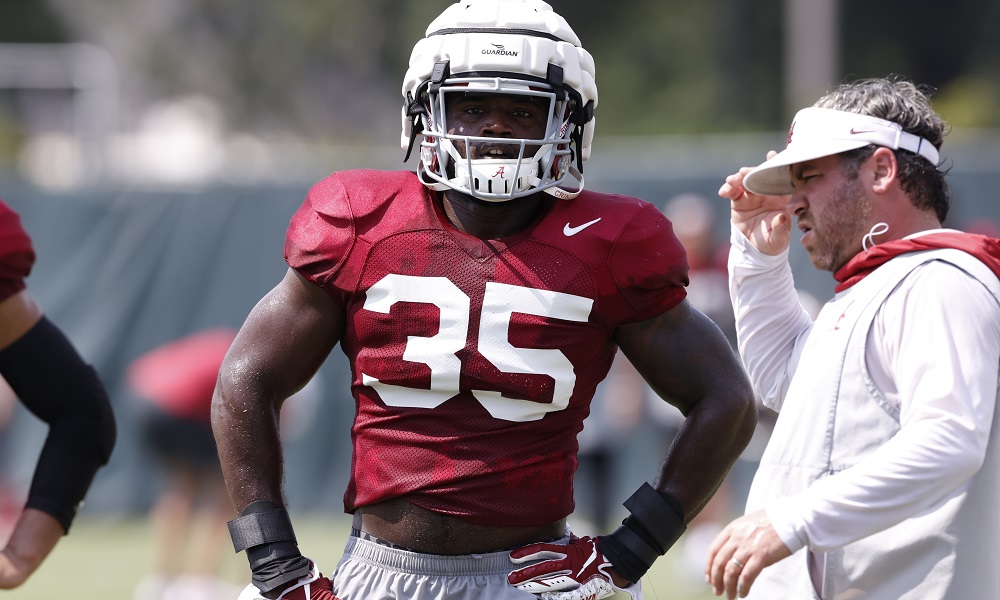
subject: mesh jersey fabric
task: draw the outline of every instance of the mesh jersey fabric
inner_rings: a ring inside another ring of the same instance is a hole
[[[341,303],[347,318],[341,346],[351,365],[356,414],[352,429],[354,450],[345,510],[400,496],[421,507],[489,526],[538,526],[563,518],[573,510],[572,476],[576,468],[577,438],[597,384],[606,376],[617,348],[612,335],[617,326],[662,314],[684,300],[687,281],[687,258],[667,219],[653,205],[634,198],[586,191],[573,201],[557,201],[525,231],[504,239],[483,241],[455,230],[443,215],[435,193],[423,186],[412,172],[359,170],[336,173],[314,186],[290,222],[285,247],[286,262]]]
[[[18,214],[0,199],[0,303],[26,288],[25,279],[30,272],[35,259],[35,255],[30,238],[23,228]]]

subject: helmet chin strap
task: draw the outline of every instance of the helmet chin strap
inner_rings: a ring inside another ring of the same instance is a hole
[[[569,189],[559,186],[546,187],[543,191],[559,199],[568,200],[574,199],[581,194],[585,186],[584,176],[580,170],[575,166],[571,165],[568,169],[567,174],[577,182],[575,189]]]

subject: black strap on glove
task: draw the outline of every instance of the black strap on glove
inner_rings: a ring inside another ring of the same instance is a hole
[[[685,531],[683,509],[673,496],[655,491],[648,483],[644,483],[623,505],[632,513],[615,532],[598,538],[598,548],[620,575],[632,583],[639,581],[652,565],[656,559],[666,553]]]
[[[277,588],[286,583],[295,581],[310,572],[310,563],[299,551],[289,515],[283,507],[271,501],[263,500],[251,503],[243,510],[240,517],[228,522],[228,526],[236,553],[246,550],[252,573],[252,581],[257,588],[266,593]]]

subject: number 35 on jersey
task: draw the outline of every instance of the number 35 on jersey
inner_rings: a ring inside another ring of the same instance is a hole
[[[447,278],[388,274],[368,289],[363,309],[387,315],[396,303],[421,303],[436,306],[439,312],[437,333],[427,336],[407,336],[402,360],[422,364],[430,369],[430,388],[426,389],[383,383],[388,373],[362,373],[362,384],[374,388],[387,406],[432,409],[458,394],[463,365],[458,353],[466,347],[473,318],[479,320],[478,337],[474,344],[479,353],[501,372],[546,375],[555,382],[551,402],[506,398],[497,390],[472,390],[472,394],[494,418],[518,422],[539,420],[550,412],[564,410],[568,405],[576,380],[573,365],[559,348],[522,348],[510,344],[508,332],[513,313],[517,313],[586,323],[593,307],[593,299],[554,291],[486,281],[481,313],[474,316],[470,297]]]

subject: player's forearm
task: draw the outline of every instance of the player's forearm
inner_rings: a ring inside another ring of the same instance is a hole
[[[42,318],[18,340],[0,352],[0,371],[28,409],[49,425],[50,430],[36,467],[27,502],[27,506],[44,511],[57,519],[67,532],[98,469],[108,461],[115,443],[116,427],[108,396],[102,383],[93,368],[85,362],[62,332],[46,318]]]
[[[212,426],[218,449],[222,470],[232,503],[237,513],[254,501],[267,500],[280,505],[284,504],[281,486],[283,474],[283,458],[278,425],[278,410],[258,393],[238,393],[231,391],[233,387],[220,382],[212,402]]]
[[[228,524],[236,551],[246,551],[254,586],[269,598],[277,597],[280,591],[309,572],[311,563],[300,554],[282,496],[282,457],[278,423],[280,402],[269,400],[267,394],[253,381],[242,380],[224,363],[212,405],[212,422],[223,472],[233,505],[239,516]]]
[[[756,407],[749,390],[737,385],[732,391],[723,396],[704,399],[695,406],[685,419],[664,461],[660,475],[654,487],[659,491],[668,493],[680,502],[684,510],[686,522],[690,522],[704,507],[721,484],[730,469],[749,442],[757,423]]]

